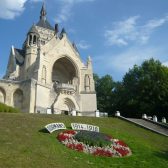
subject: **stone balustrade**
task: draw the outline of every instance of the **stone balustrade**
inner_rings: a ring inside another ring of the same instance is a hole
[[[74,85],[63,83],[59,83],[58,85],[57,83],[55,87],[57,91],[63,94],[74,94],[76,91],[76,89]]]
[[[142,114],[142,119],[146,119],[151,120],[155,122],[158,122],[158,119],[156,115],[152,116],[154,117],[148,116],[146,114]],[[164,123],[166,123],[166,118],[164,117],[163,116],[161,122]],[[115,116],[117,116],[116,114]]]

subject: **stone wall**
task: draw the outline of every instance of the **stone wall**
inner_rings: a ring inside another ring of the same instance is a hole
[[[0,90],[1,100],[3,100],[5,104],[18,108],[22,111],[25,112],[29,112],[30,102],[30,90],[31,80],[23,81],[25,82],[20,82],[5,80],[0,80]],[[3,94],[3,99],[2,97]]]

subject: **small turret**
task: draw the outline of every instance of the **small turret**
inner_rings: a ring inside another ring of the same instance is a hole
[[[40,16],[40,20],[46,20],[46,17],[47,13],[45,8],[45,4],[43,3],[40,13],[41,15]]]
[[[39,35],[39,34],[34,24],[30,29],[28,33],[28,37],[27,44],[29,46],[33,46],[31,45],[36,46],[38,45]]]
[[[87,65],[88,69],[92,70],[92,61],[90,56],[88,56],[87,63]]]
[[[35,25],[46,29],[48,29],[54,31],[54,29],[47,20],[47,16],[46,18],[47,12],[46,11],[45,4],[43,3],[40,13],[40,19],[38,23]]]
[[[66,36],[66,32],[64,28],[63,28],[60,34],[60,39],[62,39],[65,34]]]
[[[58,24],[55,24],[55,33],[56,35],[59,31],[59,27]]]

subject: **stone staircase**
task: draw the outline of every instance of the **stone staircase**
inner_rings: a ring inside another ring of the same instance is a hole
[[[144,128],[152,131],[163,135],[168,137],[168,127],[166,126],[164,126],[161,124],[146,120],[142,119],[129,118],[121,117],[122,116],[118,117],[127,121],[131,122]]]

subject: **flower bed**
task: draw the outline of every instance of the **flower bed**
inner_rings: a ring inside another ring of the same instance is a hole
[[[131,155],[131,151],[129,147],[122,141],[117,139],[113,139],[113,138],[105,134],[100,133],[96,132],[81,131],[67,130],[58,134],[57,139],[67,147],[74,150],[86,153],[92,154],[96,156],[118,157],[128,156]],[[95,142],[98,140],[100,143]],[[96,145],[99,144],[100,146]]]

